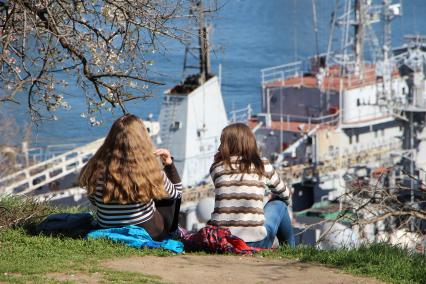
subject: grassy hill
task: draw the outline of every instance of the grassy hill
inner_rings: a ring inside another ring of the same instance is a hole
[[[63,211],[48,204],[35,202],[31,199],[13,198],[9,197],[0,200],[0,282],[23,283],[69,283],[69,282],[51,278],[54,273],[101,275],[104,282],[132,283],[158,283],[162,281],[156,277],[132,272],[123,272],[107,268],[102,265],[104,261],[120,257],[153,255],[158,256],[173,257],[172,253],[158,249],[135,249],[105,240],[93,240],[75,239],[63,237],[35,236],[28,234],[28,229],[48,214]],[[321,263],[357,275],[371,276],[390,283],[426,283],[426,259],[425,255],[410,253],[402,249],[384,244],[376,244],[352,250],[343,249],[330,251],[321,251],[312,247],[300,246],[294,249],[282,247],[276,250],[263,252],[257,255],[272,259],[283,258],[296,259],[301,262]],[[80,208],[64,209],[73,212],[81,210]]]

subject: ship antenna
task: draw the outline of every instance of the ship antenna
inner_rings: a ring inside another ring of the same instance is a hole
[[[383,87],[384,93],[386,100],[391,100],[392,79],[391,72],[392,74],[391,57],[391,28],[392,12],[391,14],[390,3],[392,1],[386,0],[383,1],[384,15],[384,25],[383,48],[383,76],[384,78],[383,83]]]
[[[384,58],[385,62],[388,62],[390,58],[390,51],[392,42],[391,41],[391,24],[392,16],[390,8],[390,1],[388,0],[384,0],[384,48],[383,46]]]
[[[185,51],[183,69],[183,73],[184,77],[187,69],[199,69],[199,75],[198,84],[200,85],[204,83],[210,76],[210,72],[211,67],[210,60],[210,49],[208,39],[208,28],[205,21],[205,12],[203,2],[203,0],[192,0],[191,5],[190,14],[194,16],[198,21],[198,39],[199,47],[191,47],[189,42],[186,46]],[[190,59],[188,55],[191,55],[191,57],[198,58],[199,63],[198,66],[187,64]],[[198,57],[192,50],[198,50],[199,52]]]
[[[316,0],[312,0],[313,19],[314,30],[315,36],[316,54],[316,55],[318,59],[320,55],[319,46],[319,39],[318,32],[319,34],[317,19],[317,13],[316,4]]]
[[[202,84],[207,80],[210,73],[210,53],[208,41],[208,32],[205,21],[204,14],[204,8],[203,1],[201,0],[195,5],[197,5],[199,16],[199,48],[200,54],[199,52],[200,68],[200,84]]]
[[[330,34],[328,40],[327,48],[326,61],[326,66],[329,66],[331,62],[331,57],[332,51],[331,51],[333,39],[334,32],[336,25],[337,19],[337,15],[336,17],[338,6],[339,0],[336,0],[334,9],[331,15],[331,29]]]
[[[354,49],[355,55],[355,64],[356,72],[362,73],[363,65],[364,57],[363,59],[364,53],[364,45],[365,23],[366,22],[365,15],[366,17],[365,9],[364,0],[355,0],[354,4],[355,14],[355,22],[354,26],[355,40],[355,45]]]
[[[294,54],[294,60],[297,61],[298,59],[298,34],[297,25],[293,25],[294,29],[293,34]],[[295,0],[293,2],[293,21],[296,22],[297,18],[297,1]]]

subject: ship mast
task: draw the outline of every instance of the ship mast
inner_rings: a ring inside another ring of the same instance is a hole
[[[315,39],[316,55],[317,59],[319,59],[320,54],[319,47],[319,43],[318,32],[319,34],[317,19],[317,15],[316,0],[312,0],[312,4],[313,20],[313,26],[315,35]]]
[[[211,72],[210,56],[209,37],[208,33],[209,27],[207,27],[205,19],[205,12],[203,2],[203,0],[192,0],[191,5],[190,14],[196,18],[198,22],[197,32],[198,36],[198,47],[192,47],[190,42],[185,49],[185,54],[184,58],[183,71],[184,77],[186,69],[198,69],[199,71],[197,84],[201,85],[209,79]],[[198,64],[191,65],[188,63],[189,59],[188,54],[193,58],[198,58]],[[194,50],[198,50],[198,54],[195,53]]]
[[[201,0],[196,4],[199,16],[199,50],[200,72],[200,84],[203,84],[207,79],[210,72],[210,53],[208,41],[208,31],[205,23],[204,12],[204,8],[203,1]]]
[[[361,75],[363,70],[364,54],[364,48],[365,28],[366,20],[365,5],[364,0],[355,0],[354,4],[355,16],[354,28],[355,40],[354,50],[355,54],[355,72]]]
[[[378,99],[385,100],[384,104],[387,105],[393,100],[392,87],[392,73],[394,66],[392,62],[392,58],[393,56],[392,52],[391,29],[391,22],[393,18],[397,15],[399,15],[399,11],[394,11],[391,4],[393,0],[383,0],[383,20],[384,24],[383,46],[382,50],[383,54],[382,70],[383,84],[383,95]],[[399,4],[392,6],[399,10]]]
[[[336,0],[335,10],[332,15],[332,26],[327,51],[327,65],[335,63],[342,66],[342,74],[354,74],[362,77],[364,72],[366,46],[370,47],[372,60],[377,62],[377,58],[381,58],[382,51],[379,47],[379,43],[372,28],[372,24],[379,22],[379,17],[378,8],[382,5],[373,5],[372,0],[347,0],[343,1]],[[332,41],[341,43],[337,52],[332,52]],[[335,32],[336,27],[340,29],[341,33],[340,37],[336,37]],[[340,9],[343,9],[343,13],[339,16],[336,16]],[[353,28],[353,33],[349,33],[351,28]],[[339,5],[342,1],[343,5]]]
[[[384,40],[383,49],[383,54],[384,60],[386,63],[390,61],[390,52],[392,44],[391,39],[391,23],[393,16],[390,6],[390,0],[385,0],[383,1],[384,11],[384,37],[383,42]]]

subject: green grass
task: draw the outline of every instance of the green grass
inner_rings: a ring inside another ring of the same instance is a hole
[[[162,283],[158,277],[136,273],[122,272],[103,267],[103,262],[119,257],[152,255],[159,256],[173,256],[170,252],[159,249],[136,249],[104,240],[90,240],[28,235],[26,229],[34,223],[39,221],[47,214],[64,211],[64,210],[40,203],[38,208],[31,200],[10,199],[0,201],[0,208],[5,208],[6,214],[0,214],[0,225],[12,220],[19,220],[11,226],[6,226],[0,230],[0,282],[21,283],[72,283],[72,281],[64,281],[55,280],[50,273],[56,273],[95,276],[99,281],[107,283]],[[402,249],[384,244],[376,244],[370,246],[352,250],[343,249],[332,251],[322,251],[311,247],[301,246],[294,249],[283,247],[273,251],[265,251],[260,254],[265,257],[276,258],[292,258],[304,262],[322,263],[330,267],[334,267],[356,275],[371,276],[390,283],[426,283],[426,255],[412,254]],[[78,208],[73,208],[73,212],[82,211]],[[18,217],[13,217],[12,212],[16,212]]]
[[[29,229],[49,215],[55,213],[67,212],[70,213],[75,213],[83,211],[87,211],[87,208],[77,207],[79,206],[67,208],[58,207],[46,202],[40,202],[31,197],[13,196],[7,196],[0,199],[0,230],[11,228],[22,228]]]
[[[116,257],[135,256],[153,255],[162,256],[169,256],[173,254],[163,250],[136,249],[132,248],[105,240],[88,240],[40,236],[29,236],[24,229],[10,229],[0,232],[0,281],[20,282],[24,283],[29,280],[39,283],[56,282],[42,275],[55,272],[78,273],[83,273],[92,274],[96,272],[100,274],[102,279],[107,282],[124,282],[131,283],[160,282],[156,279],[139,273],[125,273],[104,268],[102,264],[105,260],[109,260]]]
[[[0,282],[21,283],[74,283],[70,281],[62,281],[56,280],[47,274],[55,273],[96,275],[102,282],[127,283],[162,283],[157,277],[149,276],[138,273],[121,272],[103,267],[103,262],[117,257],[152,255],[163,256],[169,256],[173,254],[164,250],[135,249],[106,240],[89,240],[44,236],[40,235],[36,236],[29,235],[28,231],[49,214],[64,212],[77,213],[86,209],[77,207],[69,208],[62,208],[53,206],[47,203],[40,203],[31,198],[9,197],[0,199]]]
[[[261,253],[266,257],[270,257],[295,258],[302,262],[314,262],[324,264],[330,267],[341,269],[352,274],[363,276],[371,276],[386,282],[395,283],[426,283],[426,256],[415,253],[411,253],[401,248],[382,243],[361,247],[357,249],[320,250],[309,246],[300,246],[293,249],[288,247],[281,247],[275,251],[268,251]]]

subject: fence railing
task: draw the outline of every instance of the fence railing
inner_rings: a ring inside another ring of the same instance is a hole
[[[19,194],[26,194],[35,189],[39,188],[80,169],[85,163],[96,151],[100,147],[103,142],[104,138],[102,138],[90,143],[41,162],[0,179],[0,195]]]
[[[71,150],[76,148],[82,144],[71,143],[73,144],[67,144],[49,145],[46,147],[39,147],[29,148],[26,153],[21,152],[17,154],[17,159],[20,163],[24,165],[26,160],[28,160],[28,163],[31,165],[47,160]]]
[[[308,127],[308,129],[310,129],[312,125],[323,124],[334,125],[338,123],[339,119],[340,112],[336,112],[336,113],[317,117],[305,116],[294,115],[275,113],[271,113],[271,119],[274,121],[281,121],[285,126],[286,121],[288,123],[295,122],[306,123]]]
[[[242,122],[246,123],[251,116],[253,111],[250,104],[248,104],[247,107],[235,110],[230,111],[229,120],[230,123]]]
[[[291,63],[277,66],[268,68],[262,69],[261,70],[262,85],[276,81],[283,81],[287,78],[292,77],[296,77],[301,76],[303,80],[303,74],[305,70],[304,67],[303,61],[298,61]]]

